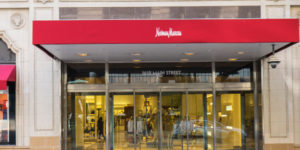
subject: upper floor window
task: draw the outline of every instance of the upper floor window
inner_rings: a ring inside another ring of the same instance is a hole
[[[203,6],[199,7],[107,7],[103,8],[99,7],[92,8],[80,7],[70,7],[60,8],[60,20],[66,20],[70,19],[74,20],[78,19],[83,20],[88,20],[95,19],[99,20],[114,19],[137,19],[135,20],[144,19],[201,19],[205,18],[209,19],[220,18],[260,18],[261,14],[260,13],[260,6]]]

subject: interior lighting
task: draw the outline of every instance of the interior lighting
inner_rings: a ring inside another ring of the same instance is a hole
[[[181,62],[188,62],[190,60],[188,59],[183,58],[185,59],[180,59]]]
[[[141,56],[141,53],[137,52],[135,52],[130,55],[134,56]]]
[[[141,62],[141,60],[139,59],[133,59],[132,61],[135,63]]]
[[[227,60],[232,61],[237,61],[237,58],[230,58]]]
[[[237,54],[242,55],[246,53],[243,51],[238,51]]]
[[[228,105],[227,107],[226,105],[226,111],[232,111],[232,105]]]
[[[94,60],[88,59],[90,60],[85,60],[84,62],[90,63]]]
[[[226,126],[227,129],[233,129],[233,127],[231,126]]]
[[[189,56],[191,56],[195,54],[192,52],[185,52],[184,55]]]
[[[83,57],[88,56],[87,53],[78,53],[78,57],[79,56]]]
[[[207,131],[207,134],[208,136],[212,136],[212,132],[211,131]]]
[[[212,145],[210,144],[208,144],[208,149],[212,149]]]
[[[222,114],[221,117],[227,117],[227,115],[226,114]]]

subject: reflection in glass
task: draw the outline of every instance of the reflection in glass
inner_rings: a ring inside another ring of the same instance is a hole
[[[255,132],[254,125],[254,101],[253,94],[251,93],[246,93],[245,95],[244,114],[245,132],[245,141],[244,143],[247,150],[253,150],[255,148],[255,144],[254,135],[255,135],[254,130]]]
[[[59,8],[60,14],[59,18],[62,20],[79,19],[79,20],[94,19],[98,20],[109,19],[131,19],[135,20],[140,19],[158,19],[156,20],[165,19],[189,19],[212,18],[261,18],[260,7],[258,6],[198,6],[194,6],[192,7],[101,7],[103,8],[95,7],[63,7]],[[127,0],[121,0],[124,1],[129,1]],[[139,0],[144,1],[146,0]],[[64,1],[70,1],[66,0]]]
[[[16,54],[8,48],[6,43],[0,38],[0,63],[5,64],[15,64],[16,62]]]
[[[252,62],[241,62],[237,63],[229,62],[218,62],[220,63],[216,63],[216,82],[251,82],[252,80]]]
[[[15,116],[16,108],[16,102],[15,97],[16,91],[15,86],[15,82],[7,82],[7,90],[0,90],[0,144],[15,144],[16,140],[16,114]]]
[[[85,64],[80,63],[76,64],[69,64],[67,65],[68,77],[68,84],[105,84],[105,76],[104,78],[105,70],[105,65],[103,64],[94,63],[90,64]]]
[[[207,129],[206,133],[207,137],[207,145],[204,146],[206,146],[208,150],[212,150],[213,148],[213,112],[214,114],[213,109],[213,95],[211,94],[207,94],[206,99],[207,97],[206,103],[207,111],[206,115],[207,113],[207,122],[203,122],[206,123],[207,128],[205,129]]]
[[[105,110],[105,95],[99,95],[79,93],[68,93],[68,110],[67,115],[68,137],[68,149],[101,149],[105,148]]]
[[[113,95],[113,99],[114,103],[113,107],[114,111],[113,110],[114,120],[114,149],[117,150],[133,150],[134,148],[134,112],[133,99],[133,95]]]
[[[201,94],[192,93],[188,95],[188,113],[189,119],[188,123],[192,124],[190,132],[188,132],[189,136],[189,149],[195,149],[199,150],[204,149],[212,149],[213,143],[213,134],[211,126],[213,121],[212,114],[212,94],[205,94],[207,93]]]
[[[8,95],[7,93],[5,94],[0,91],[1,92],[0,95],[0,143],[8,143],[9,141],[9,109],[8,105],[9,107]]]
[[[204,149],[205,139],[207,137],[205,133],[203,133],[207,130],[205,130],[206,124],[205,126],[206,116],[204,116],[204,111],[205,111],[203,106],[203,94],[189,94],[188,97],[188,112],[189,120],[188,122],[192,124],[192,129],[189,133],[188,131],[189,137],[189,149],[195,149],[200,150]]]
[[[140,94],[136,94],[136,111],[135,109],[136,115],[136,129],[137,149],[144,150],[149,150],[158,149],[160,141],[159,127],[160,127],[160,121],[159,101],[158,94],[154,93],[142,93]]]
[[[216,123],[216,141],[217,149],[241,149],[242,147],[242,133],[243,135],[241,120],[241,94],[217,94],[216,99],[216,116],[217,114]]]
[[[145,83],[149,84],[158,83],[207,83],[211,82],[211,63],[148,63],[128,64],[124,63],[122,64],[110,64],[109,70],[110,74],[109,75],[110,83]]]
[[[186,113],[187,113],[186,108],[186,95],[181,93],[163,93],[162,96],[162,119],[163,135],[163,139],[162,141],[163,145],[163,149],[172,149],[176,150],[187,149],[187,136],[188,132],[191,132],[192,126],[191,122],[187,122]]]

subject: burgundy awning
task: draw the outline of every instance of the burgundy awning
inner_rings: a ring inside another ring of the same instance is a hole
[[[16,66],[14,65],[0,65],[0,90],[7,90],[7,84],[8,80],[10,82],[15,82],[16,80]]]

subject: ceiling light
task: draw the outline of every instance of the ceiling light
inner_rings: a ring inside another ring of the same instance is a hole
[[[137,52],[135,52],[130,55],[134,56],[141,56],[141,53]]]
[[[89,63],[93,61],[93,60],[90,59],[88,60],[83,61]]]
[[[78,53],[78,56],[82,56],[83,57],[87,56],[87,53]]]
[[[189,59],[180,59],[181,62],[185,62],[189,61]]]
[[[236,58],[230,58],[227,60],[232,61],[236,61],[238,59]]]
[[[243,51],[238,51],[237,54],[242,55],[246,53]]]
[[[191,56],[195,54],[192,52],[185,52],[184,55],[189,56]]]
[[[140,59],[133,59],[132,61],[135,63],[137,63],[141,61]]]

